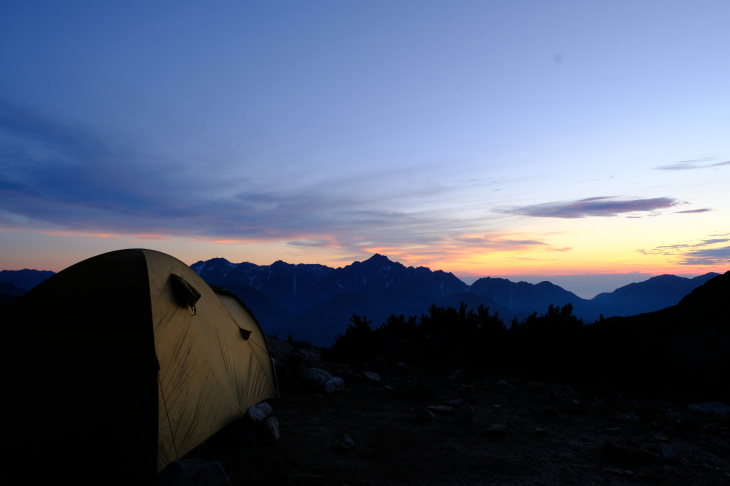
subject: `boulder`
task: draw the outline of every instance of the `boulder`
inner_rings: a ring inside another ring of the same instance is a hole
[[[454,370],[448,378],[448,380],[455,381],[453,380],[458,380],[459,378],[463,373],[463,371],[461,370]]]
[[[247,421],[252,424],[257,424],[263,422],[273,411],[272,407],[268,403],[264,402],[260,402],[260,403],[253,405],[249,408],[244,416]]]
[[[267,336],[266,338],[269,345],[269,349],[272,357],[282,362],[286,362],[290,358],[293,353],[295,349],[293,346],[286,342],[270,336]]]
[[[324,370],[317,368],[308,368],[301,373],[300,378],[303,383],[308,386],[315,389],[319,390],[323,389],[326,383],[334,377],[328,372]]]
[[[333,377],[324,384],[324,391],[327,393],[331,393],[337,391],[343,391],[345,388],[345,383],[343,379],[339,377]]]
[[[350,450],[354,448],[355,444],[353,440],[346,434],[344,434],[340,443],[340,448],[343,450]]]
[[[268,417],[264,422],[261,431],[261,435],[262,441],[266,444],[270,444],[280,439],[280,433],[278,419],[275,417]]]
[[[365,378],[369,381],[376,382],[381,382],[381,378],[379,374],[374,372],[367,371],[363,371],[362,373]]]
[[[155,482],[155,486],[226,486],[230,485],[228,477],[220,463],[216,461],[206,461],[202,459],[180,459],[172,462],[158,474]]]
[[[426,407],[428,410],[437,415],[455,415],[455,410],[453,407],[442,405],[434,405]]]

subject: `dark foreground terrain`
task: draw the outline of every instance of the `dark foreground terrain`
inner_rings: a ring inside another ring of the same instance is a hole
[[[379,373],[382,381],[373,381],[343,365],[320,365],[346,380],[347,390],[330,393],[305,392],[295,380],[283,388],[283,398],[270,401],[280,425],[281,439],[274,444],[250,447],[209,447],[197,456],[221,462],[234,485],[582,485],[603,484],[730,485],[729,416],[687,409],[686,405],[621,396],[605,385],[578,391],[560,384],[534,382],[509,374],[493,375],[485,372],[421,367],[399,367]],[[448,405],[454,408],[430,415],[425,408],[436,405]],[[342,442],[345,433],[355,443],[352,448]]]

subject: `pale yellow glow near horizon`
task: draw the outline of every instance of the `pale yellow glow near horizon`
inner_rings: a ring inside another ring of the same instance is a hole
[[[369,258],[373,253],[380,253],[407,266],[422,266],[466,276],[622,274],[635,272],[651,274],[699,274],[711,271],[724,272],[728,269],[710,265],[680,265],[681,255],[647,255],[636,251],[668,245],[695,245],[712,236],[717,218],[704,218],[700,215],[668,214],[658,218],[590,218],[563,220],[549,219],[535,219],[530,232],[495,233],[465,237],[475,241],[481,238],[488,242],[483,249],[478,242],[466,243],[462,240],[445,240],[442,244],[433,246],[387,247],[364,247],[358,250],[328,246],[293,246],[284,241],[260,241],[218,240],[149,234],[145,235],[120,235],[93,233],[14,231],[0,231],[0,269],[15,270],[26,268],[59,271],[82,260],[106,252],[124,248],[149,248],[167,253],[188,264],[221,256],[234,263],[249,262],[265,266],[279,260],[289,263],[318,263],[337,268]],[[312,240],[323,239],[309,235]]]

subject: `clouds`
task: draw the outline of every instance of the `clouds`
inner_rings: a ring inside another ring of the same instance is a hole
[[[257,168],[255,162],[233,163],[210,170],[207,164],[219,156],[212,148],[206,160],[189,160],[158,155],[141,147],[132,149],[82,127],[60,123],[18,106],[4,103],[0,110],[0,227],[89,234],[168,235],[223,241],[257,242],[280,241],[302,249],[323,247],[358,253],[373,247],[412,247],[416,245],[435,245],[473,229],[476,218],[453,217],[446,207],[413,205],[414,200],[438,201],[439,196],[448,196],[448,189],[416,187],[408,192],[390,188],[392,173],[368,173],[366,183],[350,172],[322,171],[313,177],[301,168],[269,174]]]
[[[730,263],[730,246],[727,246],[719,248],[713,248],[694,250],[685,253],[682,260],[679,263],[683,265],[726,265]]]
[[[713,210],[709,208],[701,208],[703,209],[687,210],[681,211],[677,211],[674,213],[681,214],[682,214],[703,213],[708,212]]]
[[[501,208],[502,212],[511,214],[535,217],[569,218],[600,217],[607,217],[616,216],[623,213],[649,212],[671,207],[680,203],[675,199],[666,197],[639,199],[621,199],[615,197],[593,197],[575,201],[559,202],[554,202],[517,207]]]
[[[694,170],[712,168],[726,166],[730,165],[730,161],[712,162],[717,159],[711,157],[682,161],[654,168],[655,170],[674,171]]]
[[[716,266],[721,266],[730,264],[730,246],[717,246],[721,244],[730,242],[730,238],[711,238],[694,243],[690,243],[658,246],[652,249],[640,249],[636,251],[645,255],[657,255],[674,257],[679,265]],[[715,236],[728,236],[726,235],[712,235]]]

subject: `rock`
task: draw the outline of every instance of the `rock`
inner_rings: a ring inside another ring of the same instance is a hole
[[[340,448],[343,450],[350,450],[354,448],[355,444],[353,440],[346,434],[344,434],[340,443]]]
[[[403,369],[407,369],[408,367],[404,362],[400,361],[398,361],[396,365],[400,368]]]
[[[471,406],[467,404],[460,409],[457,419],[457,422],[462,425],[472,425],[474,418],[474,410]]]
[[[675,460],[678,458],[678,454],[676,450],[671,447],[667,445],[663,445],[661,448],[661,453],[662,457],[666,460]]]
[[[449,400],[446,404],[446,405],[454,407],[458,407],[464,404],[464,400],[459,398],[451,400]]]
[[[312,388],[317,389],[323,389],[326,383],[334,377],[328,372],[324,370],[317,368],[310,368],[305,370],[304,370],[300,376],[300,379],[307,385]]]
[[[262,442],[269,444],[273,443],[280,439],[280,433],[278,421],[276,417],[268,417],[264,422],[262,430]]]
[[[230,484],[228,477],[220,463],[216,461],[206,461],[202,459],[180,459],[172,462],[158,474],[155,482],[155,486],[226,486]]]
[[[730,416],[730,406],[717,402],[710,402],[702,404],[691,404],[687,407],[691,410],[697,410],[702,412],[706,414],[711,413],[715,413],[722,416]]]
[[[620,435],[622,430],[620,427],[612,427],[614,428],[609,428],[604,431],[607,435]]]
[[[437,415],[454,415],[456,410],[452,407],[443,405],[433,405],[427,407],[427,411],[428,410]]]
[[[272,407],[265,402],[260,402],[260,403],[253,405],[249,408],[244,416],[247,421],[252,424],[257,424],[263,422],[273,411]]]
[[[422,418],[426,419],[427,420],[432,420],[436,418],[433,412],[427,408],[422,411]]]
[[[493,404],[492,407],[492,408],[496,410],[500,410],[502,408],[501,405],[497,404]]]
[[[615,461],[625,463],[637,465],[650,464],[658,463],[658,457],[644,448],[617,445],[610,441],[607,441],[602,448],[602,453],[608,458]]]
[[[511,385],[507,382],[503,380],[499,379],[501,380],[497,380],[496,385],[504,387],[510,387]]]
[[[547,434],[547,429],[541,427],[537,427],[534,429],[534,433],[537,435],[543,435]]]
[[[551,385],[551,389],[554,391],[559,393],[563,391],[563,386],[558,383],[554,383]]]
[[[654,439],[661,442],[668,442],[669,440],[669,438],[661,434],[655,434]]]
[[[331,393],[337,391],[343,391],[345,388],[345,383],[343,379],[339,377],[333,377],[324,384],[324,391],[327,393]]]
[[[457,380],[463,373],[463,371],[459,370],[454,370],[448,378],[448,380]]]
[[[506,438],[507,427],[505,425],[497,424],[491,424],[484,429],[484,435],[491,438]]]
[[[281,362],[285,362],[289,360],[294,352],[294,347],[288,343],[272,337],[268,336],[266,338],[268,343],[271,356]]]
[[[365,378],[369,381],[381,383],[381,378],[379,374],[374,372],[367,371],[363,371],[362,373]]]

